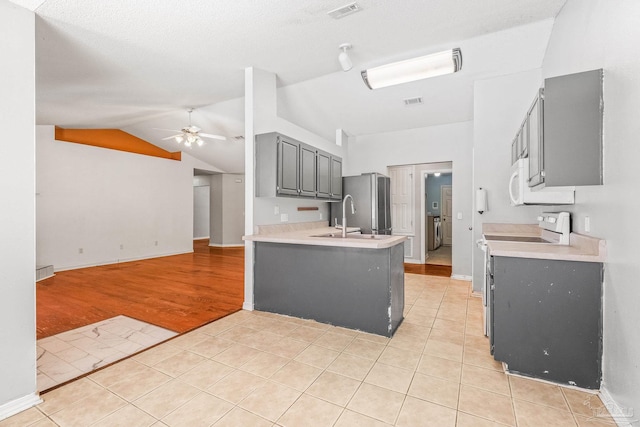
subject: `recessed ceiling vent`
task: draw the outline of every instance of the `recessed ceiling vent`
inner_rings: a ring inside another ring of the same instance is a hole
[[[241,141],[245,139],[243,135],[238,135],[240,136],[234,136],[233,139],[239,141]]]
[[[343,6],[335,9],[328,12],[329,16],[335,19],[339,19],[354,13],[362,10],[360,6],[355,2]]]
[[[404,105],[407,107],[421,105],[424,103],[422,97],[413,97],[415,98],[410,98],[404,99]]]

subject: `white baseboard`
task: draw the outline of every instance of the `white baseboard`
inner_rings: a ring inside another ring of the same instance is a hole
[[[613,398],[606,388],[603,385],[600,390],[600,396],[603,403],[609,414],[602,414],[603,417],[610,415],[616,423],[618,427],[629,427],[637,425],[638,421],[638,417],[640,414],[634,415],[632,408],[622,408]],[[597,418],[598,414],[594,414],[594,418]]]
[[[212,247],[220,247],[224,248],[229,247],[243,247],[245,246],[244,242],[240,242],[242,243],[226,244],[220,244],[210,243],[209,246]]]
[[[211,237],[209,236],[203,236],[201,237],[195,237],[193,238],[194,242],[196,240],[201,240],[208,239]]]
[[[0,406],[0,421],[11,416],[30,408],[38,404],[42,403],[42,400],[37,393],[33,393],[12,401],[11,401]]]
[[[452,274],[451,277],[452,279],[459,280],[468,281],[472,281],[472,276],[464,275]]]
[[[243,310],[253,311],[254,309],[253,303],[244,302],[242,308],[243,306]]]
[[[55,268],[55,272],[72,270],[84,268],[116,264],[126,262],[136,261],[156,258],[193,253],[193,249],[188,251],[175,252],[160,254],[156,254],[147,256],[128,258],[119,259],[102,262],[83,265],[71,266],[66,266],[58,268]]]
[[[405,258],[404,261],[404,263],[411,264],[424,264],[419,260],[413,259],[409,259]]]

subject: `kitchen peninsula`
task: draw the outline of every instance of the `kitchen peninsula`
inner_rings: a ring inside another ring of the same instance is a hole
[[[346,238],[340,237],[341,231],[328,226],[327,222],[308,223],[259,227],[259,233],[243,239],[255,242],[254,287],[254,309],[293,316],[391,337],[403,319],[404,301],[404,236],[353,234],[358,229],[348,229],[349,233]]]

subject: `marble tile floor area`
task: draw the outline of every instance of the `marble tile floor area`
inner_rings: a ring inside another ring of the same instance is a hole
[[[134,354],[177,335],[177,333],[160,327],[125,316],[117,316],[106,320],[38,340],[37,345],[37,382],[38,390],[43,391],[70,380],[76,378]]]
[[[406,305],[405,320],[392,339],[310,321],[262,312],[240,311],[42,395],[44,403],[0,422],[0,426],[241,426],[332,426],[336,427],[371,426],[615,426],[597,395],[527,379],[505,375],[500,364],[489,355],[488,343],[482,332],[481,299],[470,294],[469,283],[442,277],[406,274],[405,287]]]

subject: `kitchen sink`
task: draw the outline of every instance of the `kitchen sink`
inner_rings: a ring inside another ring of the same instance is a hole
[[[364,234],[348,233],[345,238],[347,239],[368,240],[386,240],[394,236],[388,235],[382,235]],[[318,235],[314,235],[310,237],[334,238],[343,239],[341,232],[336,233],[330,233]]]

